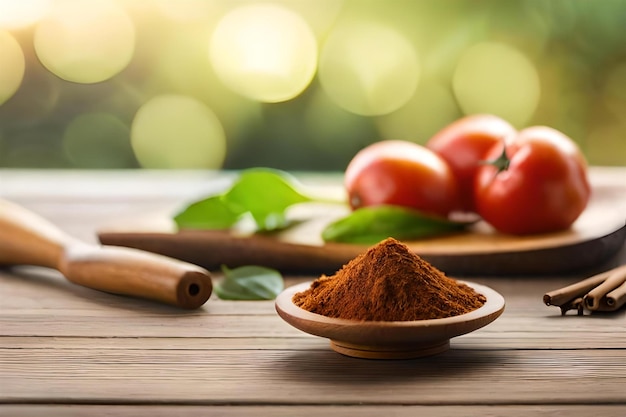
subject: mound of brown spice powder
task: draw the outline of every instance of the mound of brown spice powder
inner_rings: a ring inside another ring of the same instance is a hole
[[[293,302],[298,306],[308,311],[330,317],[356,320],[379,321],[406,321],[445,318],[470,312],[482,306],[486,301],[485,297],[466,285],[446,276],[440,271],[411,251],[407,246],[392,238],[388,238],[352,260],[331,277],[323,275],[312,283],[308,289],[294,295]]]

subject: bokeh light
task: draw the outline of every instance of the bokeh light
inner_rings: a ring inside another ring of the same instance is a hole
[[[340,25],[332,32],[323,49],[320,61],[319,74],[321,85],[330,97],[343,108],[357,114],[370,116],[390,113],[405,104],[415,92],[419,77],[419,65],[416,51],[405,37],[393,28],[372,22],[361,21]]]
[[[216,11],[220,9],[221,5],[219,2],[212,0],[156,0],[156,4],[160,12],[170,19],[181,22],[189,22],[206,19],[212,15]]]
[[[223,128],[216,116],[205,104],[191,97],[180,95],[163,95],[154,98],[145,103],[138,111],[133,121],[131,129],[131,142],[135,155],[142,167],[158,169],[176,168],[185,169],[217,169],[222,166],[226,153],[226,142]]]
[[[0,106],[10,99],[19,88],[24,76],[25,66],[25,60],[23,52],[19,44],[11,34],[5,31],[0,30]]]
[[[518,127],[525,126],[532,116],[539,102],[540,94],[540,81],[536,69],[527,57],[514,48],[505,44],[493,42],[484,42],[467,49],[462,55],[454,73],[452,85],[459,104],[466,114],[479,113],[491,113],[501,117]]]
[[[53,116],[58,108],[61,95],[63,90],[62,81],[41,67],[34,69],[32,67],[26,70],[20,86],[18,90],[9,101],[0,107],[0,129],[5,128],[10,131],[15,132],[22,129],[27,130],[39,125],[44,121]],[[0,73],[6,68],[1,65],[0,66]]]
[[[232,10],[221,19],[211,37],[209,51],[211,61],[219,78],[232,90],[251,99],[271,103],[289,100],[301,93],[310,83],[315,73],[317,62],[317,42],[307,23],[297,14],[285,8],[268,3],[243,6]]]
[[[561,130],[580,145],[591,165],[626,165],[626,62],[624,54],[624,1],[530,1],[516,2],[459,0],[454,2],[395,0],[0,0],[0,170],[7,167],[66,168],[218,167],[227,170],[263,166],[288,170],[341,171],[359,149],[381,139],[400,139],[423,143],[447,124],[469,113],[494,113],[520,128],[542,124]],[[181,98],[192,110],[182,116],[174,105],[155,106],[163,96]]]
[[[238,94],[220,82],[209,61],[206,51],[206,41],[210,31],[203,25],[186,25],[186,27],[169,34],[160,44],[158,59],[154,63],[148,81],[157,92],[163,84],[167,85],[177,93],[192,96],[207,104],[218,117],[233,144],[241,129],[246,127],[246,123],[253,113],[258,113],[260,104]]]
[[[49,15],[40,22],[35,31],[34,45],[37,55],[44,66],[60,78],[79,83],[97,83],[113,77],[125,68],[132,58],[135,44],[135,31],[133,23],[125,11],[114,2],[106,0],[62,0],[56,4]]]
[[[301,16],[306,21],[318,40],[322,42],[346,5],[346,0],[271,0],[271,3],[288,8]]]
[[[447,86],[433,80],[429,82],[422,82],[409,102],[400,109],[390,114],[377,117],[376,122],[383,139],[401,139],[408,140],[423,144],[433,135],[447,125],[461,116],[454,97]]]
[[[0,0],[0,28],[9,29],[18,29],[26,27],[36,22],[46,15],[50,8],[51,4],[51,0]]]
[[[135,161],[130,143],[130,129],[118,118],[111,114],[105,113],[84,113],[77,117],[68,124],[63,136],[63,145],[65,153],[78,168],[94,168],[98,169],[109,168],[127,168],[135,166]]]

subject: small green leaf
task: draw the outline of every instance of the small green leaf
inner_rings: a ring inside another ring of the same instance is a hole
[[[280,292],[284,289],[284,282],[281,274],[277,271],[273,269],[259,266],[244,266],[232,269],[222,266],[222,270],[224,274],[224,279],[215,285],[215,292],[219,298],[229,300],[270,300],[275,299]]]
[[[224,196],[225,200],[233,210],[250,213],[255,221],[259,230],[275,230],[288,226],[285,212],[288,207],[294,204],[311,201],[312,199],[298,192],[294,187],[295,181],[284,172],[270,169],[252,169],[243,172],[236,183]]]
[[[400,240],[417,239],[460,230],[466,227],[468,223],[455,222],[429,216],[407,208],[396,206],[384,205],[386,206],[367,207],[355,210],[351,214],[328,225],[321,234],[325,241],[366,244],[373,244],[389,237],[393,237]]]
[[[233,226],[238,220],[242,213],[236,211],[226,203],[221,195],[217,195],[193,203],[175,216],[174,220],[179,228],[200,229],[227,229]]]
[[[294,204],[313,201],[313,199],[297,191],[295,187],[296,182],[287,173],[277,170],[259,168],[243,171],[229,190],[222,194],[214,196],[192,203],[181,212],[174,216],[174,220],[179,228],[210,229],[227,229],[233,227],[245,214],[249,214],[255,222],[258,231],[270,231],[284,228],[290,225],[286,216],[286,210]]]

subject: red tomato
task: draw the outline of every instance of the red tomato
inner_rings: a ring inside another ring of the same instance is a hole
[[[478,213],[495,228],[501,232],[521,235],[556,231],[568,228],[579,216],[587,205],[591,192],[587,176],[587,164],[579,148],[570,138],[558,131],[545,126],[537,126],[521,130],[519,134],[507,141],[505,155],[503,155],[503,144],[495,145],[485,157],[491,160],[504,156],[501,160],[505,166],[500,169],[493,165],[482,166],[477,173],[475,188],[475,199]]]
[[[494,115],[480,114],[465,117],[456,121],[437,133],[427,142],[426,146],[441,156],[449,165],[457,179],[461,201],[461,209],[465,211],[474,211],[475,207],[473,190],[476,173],[487,151],[493,146],[507,137],[516,133],[515,128],[504,120]]]
[[[395,205],[407,207],[426,213],[442,216],[446,216],[453,210],[458,208],[458,192],[454,175],[443,159],[428,149],[413,142],[393,140],[375,143],[359,151],[350,162],[345,173],[345,185],[348,192],[350,204],[353,209],[369,206],[384,205]]]

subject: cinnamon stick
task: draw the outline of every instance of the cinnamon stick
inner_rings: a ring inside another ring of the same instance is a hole
[[[606,305],[612,309],[612,310],[616,310],[620,308],[626,304],[626,282],[621,285],[612,291],[606,294],[605,301]]]
[[[626,265],[621,266],[608,271],[608,275],[602,283],[589,291],[584,297],[585,307],[592,311],[599,309],[601,305],[606,303],[606,306],[611,307],[605,297],[614,290],[620,287],[626,282]],[[614,303],[613,295],[611,298],[613,303]]]
[[[550,291],[543,296],[543,300],[546,305],[563,306],[576,300],[577,298],[582,297],[592,289],[603,283],[608,277],[611,271],[606,271],[581,281],[557,290]]]
[[[600,299],[600,304],[595,311],[607,311],[607,312],[619,310],[626,302],[626,282],[610,292]]]

